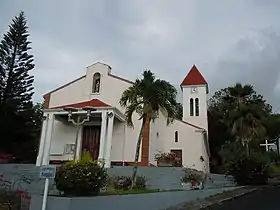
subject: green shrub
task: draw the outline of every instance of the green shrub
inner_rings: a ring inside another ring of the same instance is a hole
[[[20,209],[21,205],[21,199],[19,195],[15,192],[9,191],[5,191],[2,189],[0,189],[0,210],[16,210]]]
[[[117,176],[115,177],[114,178],[114,188],[117,190],[127,190],[131,188],[132,182],[132,178],[129,176]],[[146,187],[146,178],[143,176],[137,176],[136,179],[135,188],[138,189],[145,189]]]
[[[146,176],[137,176],[136,179],[135,188],[140,189],[145,189],[146,187],[146,181],[147,181],[145,177]]]
[[[280,155],[278,153],[274,151],[269,151],[271,152],[266,152],[266,154],[268,157],[271,163],[280,164]]]
[[[198,184],[202,182],[204,180],[205,174],[201,171],[197,171],[199,170],[189,168],[185,168],[184,170],[184,174],[181,178],[181,182],[184,183],[194,183]]]
[[[226,173],[233,176],[238,184],[241,185],[265,184],[268,178],[268,171],[269,161],[267,157],[260,152],[250,150],[248,155],[248,153],[241,143],[237,141],[238,142],[227,143],[223,146],[220,153],[223,159],[223,165]]]
[[[103,188],[107,185],[108,177],[105,169],[96,161],[94,161],[86,155],[80,160],[69,162],[59,167],[55,179],[55,183],[58,190],[62,192],[66,196],[78,196],[97,195],[100,191]]]
[[[128,190],[131,186],[132,182],[132,178],[128,176],[117,176],[115,177],[114,178],[114,188],[117,190]]]
[[[275,164],[270,164],[269,168],[268,169],[269,175],[276,175],[280,174],[280,166]]]

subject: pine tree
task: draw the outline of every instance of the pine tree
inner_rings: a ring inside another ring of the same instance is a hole
[[[16,148],[20,148],[20,144],[28,139],[30,130],[32,130],[32,120],[30,114],[28,114],[32,108],[33,82],[33,77],[29,73],[34,68],[33,55],[29,55],[30,45],[27,23],[24,12],[20,12],[18,16],[13,19],[8,31],[4,36],[0,44],[0,136],[0,150],[5,150],[1,152],[8,152],[13,153]]]

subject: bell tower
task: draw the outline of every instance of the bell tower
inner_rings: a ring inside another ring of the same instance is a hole
[[[183,120],[203,128],[208,131],[207,105],[208,84],[200,72],[194,64],[180,85],[181,87],[183,98]]]

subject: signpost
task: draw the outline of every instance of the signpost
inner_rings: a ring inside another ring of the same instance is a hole
[[[56,167],[51,165],[43,165],[42,167],[41,165],[40,172],[40,178],[45,179],[45,183],[43,199],[42,206],[42,210],[45,210],[46,208],[47,199],[49,187],[49,179],[51,179],[55,178],[56,171]]]

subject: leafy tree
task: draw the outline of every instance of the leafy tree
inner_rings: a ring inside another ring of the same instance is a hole
[[[264,125],[266,129],[266,138],[270,140],[274,140],[275,144],[276,143],[278,151],[279,152],[280,147],[278,139],[280,138],[280,114],[270,114],[264,121]]]
[[[264,124],[266,128],[267,132],[266,136],[270,139],[274,139],[278,137],[280,137],[280,114],[273,114],[269,115],[264,121]]]
[[[150,121],[156,119],[161,111],[167,116],[167,125],[171,123],[176,117],[176,109],[177,105],[176,98],[177,91],[171,84],[163,80],[156,79],[154,75],[150,70],[143,71],[143,79],[137,79],[133,85],[124,91],[121,97],[120,101],[120,105],[126,109],[125,113],[128,126],[133,126],[132,116],[135,112],[140,116],[139,120],[142,120],[142,124],[138,138],[135,157],[135,162],[138,162],[141,142],[142,139],[142,147],[149,147]],[[148,158],[143,149],[141,157],[145,164],[148,164],[149,162]],[[133,180],[133,186],[134,186],[137,170],[137,164],[135,164],[132,180]]]
[[[253,185],[257,184],[258,185],[267,183],[268,175],[269,158],[258,151],[251,150],[249,155],[246,149],[243,145],[241,141],[236,141],[234,142],[228,142],[223,145],[220,152],[223,159],[223,166],[225,170],[226,174],[233,175],[237,183],[241,185]]]
[[[265,101],[261,95],[257,94],[251,85],[243,85],[238,83],[234,86],[218,90],[209,101],[208,111],[209,129],[209,138],[212,157],[221,163],[221,158],[218,152],[222,145],[227,141],[232,141],[238,139],[240,140],[247,146],[252,139],[257,140],[262,140],[266,132],[264,121],[271,113],[271,106]]]
[[[176,118],[180,120],[182,120],[183,116],[183,107],[181,103],[177,103],[176,106]]]
[[[15,151],[15,148],[20,148],[21,143],[22,143],[30,138],[30,131],[33,127],[32,117],[29,115],[32,111],[32,101],[31,101],[33,93],[33,77],[28,73],[34,68],[33,55],[29,55],[30,45],[27,23],[23,11],[18,16],[14,18],[9,28],[9,31],[4,35],[0,45],[0,132],[3,137],[1,140],[1,150],[5,150],[3,152],[16,153],[20,151]]]

